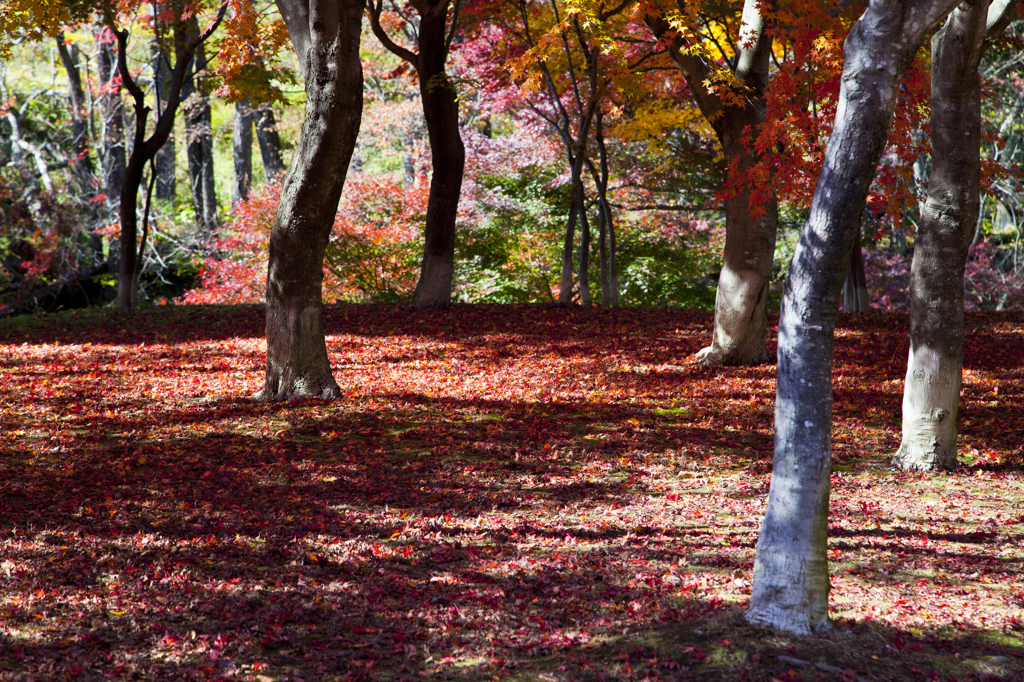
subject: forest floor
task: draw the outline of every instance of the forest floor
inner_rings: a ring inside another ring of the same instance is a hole
[[[833,630],[814,638],[784,635],[744,624],[756,540],[771,470],[774,367],[705,368],[690,359],[709,337],[710,314],[670,310],[591,310],[472,306],[427,313],[394,306],[330,306],[327,311],[328,349],[344,398],[331,402],[256,405],[245,397],[261,386],[265,358],[261,307],[152,307],[127,316],[112,310],[83,311],[0,322],[0,680],[430,680],[980,680],[1024,678],[1024,313],[969,315],[961,425],[961,470],[945,475],[895,474],[886,464],[899,442],[901,394],[908,344],[903,315],[841,316],[836,345],[834,448],[829,548]]]

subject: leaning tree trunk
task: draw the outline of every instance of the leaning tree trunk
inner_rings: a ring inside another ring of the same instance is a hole
[[[341,392],[333,376],[327,354],[322,299],[323,260],[358,133],[362,110],[362,71],[358,52],[363,4],[357,0],[313,0],[309,3],[289,0],[277,0],[303,68],[306,96],[305,114],[300,141],[282,189],[280,202],[270,237],[267,291],[267,362],[264,388],[253,397],[263,400],[285,400],[300,396],[338,397]]]
[[[917,470],[948,470],[957,467],[957,418],[962,377],[964,334],[963,306],[965,265],[979,210],[980,174],[981,95],[978,69],[984,50],[989,8],[988,0],[977,0],[976,4],[965,3],[951,13],[942,29],[932,38],[931,119],[932,170],[928,181],[928,193],[915,241],[910,288],[910,348],[903,400],[902,443],[892,462],[897,468]]]
[[[591,246],[591,234],[583,186],[581,181],[577,188],[578,197],[577,202],[581,234],[578,277],[580,292],[580,302],[583,307],[590,307],[592,303],[592,296],[589,278],[589,262]]]
[[[425,227],[424,251],[420,276],[414,295],[414,305],[419,308],[445,307],[451,303],[454,268],[456,221],[465,164],[465,151],[459,128],[458,93],[444,71],[448,55],[447,38],[447,2],[444,11],[433,10],[422,16],[419,29],[419,52],[416,64],[422,105],[432,157],[432,171]]]
[[[784,291],[779,328],[774,464],[766,513],[756,547],[751,603],[746,616],[750,622],[799,633],[809,633],[829,627],[827,612],[829,581],[826,553],[831,464],[832,371],[834,328],[846,265],[873,176],[884,149],[893,115],[900,80],[925,36],[951,9],[957,0],[874,0],[846,38],[844,67],[836,119],[810,210],[794,254]]]

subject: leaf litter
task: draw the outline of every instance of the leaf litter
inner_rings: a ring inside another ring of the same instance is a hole
[[[770,478],[775,367],[706,368],[691,361],[710,329],[710,315],[674,310],[572,310],[536,307],[462,306],[429,314],[395,306],[327,306],[328,349],[343,398],[267,405],[247,400],[263,378],[262,307],[157,307],[130,314],[95,310],[13,320],[0,327],[2,454],[0,458],[0,680],[301,680],[420,679],[602,680],[1020,680],[1024,666],[1024,483],[1024,317],[1019,313],[969,314],[961,424],[961,470],[941,475],[900,474],[885,465],[897,445],[907,344],[904,318],[881,314],[840,318],[836,348],[834,444],[830,540],[833,630],[815,638],[783,635],[745,625],[754,549]]]

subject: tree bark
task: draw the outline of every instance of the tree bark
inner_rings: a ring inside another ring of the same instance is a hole
[[[208,95],[201,87],[200,80],[207,67],[204,47],[200,44],[195,51],[182,88],[182,106],[185,129],[189,181],[197,232],[202,240],[217,232],[218,227],[217,206],[213,159],[212,113]],[[198,19],[193,15],[188,20],[175,24],[176,59],[181,59],[183,50],[195,40],[199,34]]]
[[[281,144],[272,107],[268,104],[264,104],[255,109],[253,116],[256,135],[260,150],[265,176],[268,182],[276,180],[286,169],[282,159]]]
[[[173,202],[176,195],[176,146],[172,128],[168,138],[158,151],[155,159],[157,178],[155,189],[156,200]],[[155,42],[152,46],[152,67],[157,107],[156,112],[158,118],[162,116],[167,106],[172,71],[169,61],[169,56],[164,54]]]
[[[235,102],[235,118],[233,124],[232,146],[233,158],[233,186],[232,201],[236,203],[247,199],[251,188],[252,178],[253,114],[249,100]]]
[[[79,50],[73,45],[69,48],[62,33],[57,40],[57,47],[60,58],[68,77],[69,85],[69,102],[71,113],[72,145],[74,156],[71,163],[72,175],[76,192],[81,198],[90,199],[95,192],[93,185],[95,171],[90,152],[90,139],[87,115],[87,104],[80,71],[77,63]]]
[[[756,549],[751,602],[746,617],[750,622],[804,634],[829,628],[827,611],[829,578],[826,554],[831,465],[832,367],[835,322],[846,265],[866,199],[867,192],[888,138],[900,80],[927,33],[934,29],[955,4],[955,0],[874,0],[851,30],[845,42],[843,75],[835,123],[808,217],[798,242],[784,289],[779,331],[774,463],[767,508]]]
[[[100,81],[99,109],[102,125],[102,160],[107,207],[110,212],[116,214],[120,195],[124,182],[126,162],[126,153],[124,131],[124,108],[121,96],[121,80],[117,72],[117,58],[114,48],[115,39],[106,27],[99,30],[98,40],[99,50],[97,62]],[[116,272],[117,268],[111,263],[111,272]]]
[[[253,397],[259,400],[284,400],[305,396],[329,399],[341,395],[327,357],[322,296],[323,260],[358,133],[362,110],[362,78],[359,43],[363,5],[359,0],[276,0],[303,66],[306,96],[305,114],[300,141],[282,189],[281,199],[270,237],[267,291],[267,361],[264,387]]]
[[[570,204],[564,236],[562,252],[562,263],[558,301],[558,305],[567,306],[572,302],[573,247],[575,238],[576,224],[578,216],[578,197],[575,187],[575,183],[570,183]]]
[[[454,268],[456,223],[465,163],[465,151],[459,128],[459,111],[457,91],[445,72],[445,63],[448,57],[447,38],[447,2],[441,2],[422,15],[419,30],[419,53],[417,62],[421,99],[432,157],[432,171],[425,227],[424,253],[419,280],[414,295],[414,305],[419,308],[445,307],[451,303]]]
[[[459,127],[459,109],[457,91],[445,72],[453,30],[457,22],[457,15],[453,20],[453,27],[448,26],[448,12],[450,1],[415,0],[412,4],[420,18],[418,29],[416,53],[399,45],[388,36],[381,23],[382,1],[368,3],[372,31],[387,49],[413,66],[418,76],[421,100],[432,157],[432,171],[425,227],[424,255],[421,264],[421,272],[412,301],[417,308],[436,308],[450,306],[454,271],[455,231],[465,162],[465,151]]]
[[[585,197],[582,182],[580,182],[577,189],[578,195],[577,201],[578,205],[581,239],[579,258],[579,264],[578,279],[580,291],[580,302],[582,306],[589,308],[592,304],[592,296],[589,279],[589,259],[591,247],[591,235]]]
[[[120,275],[118,287],[118,307],[129,309],[137,305],[138,277],[141,267],[142,250],[138,250],[137,195],[142,182],[145,166],[156,157],[170,136],[178,106],[188,65],[193,52],[217,29],[228,7],[226,2],[221,6],[213,23],[178,56],[168,84],[166,104],[158,117],[152,134],[146,138],[146,123],[151,109],[146,105],[145,94],[131,75],[127,63],[128,29],[113,30],[118,42],[118,70],[123,83],[133,98],[135,117],[135,128],[132,150],[126,166],[119,207],[120,227]]]
[[[697,358],[710,365],[754,365],[769,361],[766,337],[767,292],[773,263],[777,228],[778,204],[773,194],[759,215],[755,215],[749,190],[731,193],[725,200],[726,239],[716,299],[713,342],[697,354]],[[706,84],[713,67],[681,40],[664,17],[647,16],[647,24],[658,38],[663,40],[680,69],[700,110],[714,130],[722,148],[726,167],[744,173],[761,160],[751,148],[751,134],[764,123],[766,111],[765,91],[767,86],[772,43],[759,0],[745,0],[738,43],[742,45],[734,73],[737,83],[735,91],[724,96],[709,90]]]
[[[989,6],[988,0],[977,0],[963,4],[951,13],[942,29],[932,38],[931,119],[932,170],[928,181],[928,192],[915,243],[910,282],[910,348],[903,400],[902,442],[892,461],[895,467],[907,470],[951,470],[957,466],[957,418],[962,377],[964,334],[964,273],[968,252],[978,216],[980,186],[981,102],[979,65],[986,48],[986,36],[991,14],[1014,9],[1020,0]]]
[[[863,254],[860,242],[860,231],[859,227],[851,250],[851,254],[848,264],[844,288],[843,311],[849,313],[856,313],[867,312],[870,308],[870,297],[867,290],[866,277]]]

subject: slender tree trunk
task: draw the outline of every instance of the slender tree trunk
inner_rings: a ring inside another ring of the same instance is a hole
[[[114,49],[114,38],[105,27],[99,31],[98,39],[99,49],[97,62],[100,81],[99,111],[101,120],[103,172],[108,211],[116,215],[121,190],[124,182],[127,155],[126,152],[124,130],[124,108],[121,93],[121,80],[117,73],[117,58]],[[111,273],[118,270],[112,266]]]
[[[444,71],[448,55],[447,38],[447,11],[441,12],[435,8],[421,17],[419,32],[419,51],[417,63],[421,99],[432,157],[432,172],[425,228],[424,252],[419,280],[414,295],[414,305],[419,308],[435,308],[450,306],[454,269],[456,221],[465,164],[465,151],[459,128],[458,93]]]
[[[324,255],[356,141],[362,112],[362,75],[359,48],[363,4],[357,0],[278,0],[278,7],[284,17],[303,68],[307,101],[301,137],[282,189],[280,202],[270,238],[267,292],[267,362],[264,388],[253,397],[262,400],[285,400],[299,396],[338,397],[341,393],[332,373],[327,353],[323,315],[322,284]]]
[[[100,220],[99,209],[92,200],[96,193],[95,170],[91,153],[92,141],[89,128],[88,106],[78,63],[80,52],[74,45],[68,46],[62,33],[57,40],[58,52],[68,77],[69,85],[69,107],[71,111],[72,145],[74,157],[71,162],[71,175],[75,192],[79,197],[87,203],[90,227],[94,227]],[[103,261],[103,248],[101,236],[93,234],[90,229],[86,234],[96,262]]]
[[[860,228],[858,228],[848,264],[846,277],[844,285],[843,311],[849,313],[856,313],[867,312],[870,308],[870,299],[867,289],[865,269],[862,248],[860,242]]]
[[[157,153],[155,160],[157,175],[155,190],[156,199],[168,202],[173,202],[176,194],[176,145],[173,130],[167,140]],[[152,46],[152,67],[157,104],[156,113],[157,117],[161,116],[166,109],[169,93],[171,77],[171,67],[169,61],[169,56],[164,54],[154,42]]]
[[[146,138],[146,122],[151,109],[146,104],[146,96],[132,76],[127,64],[127,46],[129,34],[127,28],[114,32],[118,41],[118,73],[134,101],[135,127],[132,150],[126,168],[120,203],[120,277],[118,287],[118,306],[127,310],[137,305],[138,277],[141,267],[141,254],[137,242],[137,194],[142,182],[145,166],[153,161],[170,137],[178,107],[188,65],[193,53],[216,29],[224,17],[227,7],[226,2],[221,5],[214,22],[199,35],[177,58],[168,83],[166,104],[157,119],[152,134]],[[149,192],[147,192],[147,208],[149,201]]]
[[[957,464],[957,418],[962,377],[964,334],[963,308],[965,263],[979,212],[981,121],[981,97],[978,70],[985,47],[989,0],[976,0],[973,4],[965,3],[951,13],[943,27],[932,39],[931,106],[931,138],[933,163],[928,185],[928,193],[917,234],[911,270],[910,299],[910,347],[903,402],[902,443],[892,463],[900,469],[929,470],[954,469]]]
[[[592,296],[589,279],[589,260],[591,245],[591,236],[585,196],[582,181],[577,186],[578,197],[577,202],[581,232],[581,243],[580,247],[578,280],[580,289],[580,299],[581,305],[588,307],[592,305]]]
[[[562,253],[562,264],[558,300],[558,304],[565,306],[571,304],[573,287],[573,249],[578,211],[578,198],[575,188],[575,183],[570,183],[570,206],[568,214]]]
[[[273,110],[270,104],[263,104],[256,109],[254,113],[255,130],[260,150],[263,165],[267,181],[273,181],[285,171],[281,150],[282,146],[277,128]]]
[[[232,141],[234,179],[233,186],[233,202],[237,203],[248,198],[252,182],[253,115],[249,100],[236,102]]]
[[[183,87],[182,104],[185,127],[189,182],[197,231],[203,240],[218,230],[217,205],[213,161],[212,113],[208,94],[202,90],[200,81],[207,67],[204,47],[200,45],[196,50]],[[199,33],[198,19],[193,15],[187,21],[178,23],[175,28],[176,57],[181,58],[180,50],[195,40]]]
[[[611,307],[611,298],[608,265],[607,226],[606,217],[603,204],[599,201],[598,206],[598,225],[599,237],[598,241],[599,271],[602,300],[602,307]]]
[[[810,210],[795,251],[784,290],[779,329],[774,465],[766,513],[756,548],[751,603],[746,617],[750,622],[799,633],[809,633],[829,627],[827,612],[829,578],[826,554],[831,465],[832,371],[834,328],[846,266],[872,178],[885,146],[901,79],[926,34],[940,22],[957,0],[874,0],[846,38],[844,68],[835,123]]]
[[[69,85],[69,102],[71,117],[73,159],[71,163],[72,176],[74,180],[76,192],[80,197],[88,199],[95,193],[93,182],[95,171],[90,152],[90,139],[87,115],[87,103],[78,62],[79,50],[73,45],[67,46],[63,34],[57,40],[57,47],[59,55],[68,77]]]

